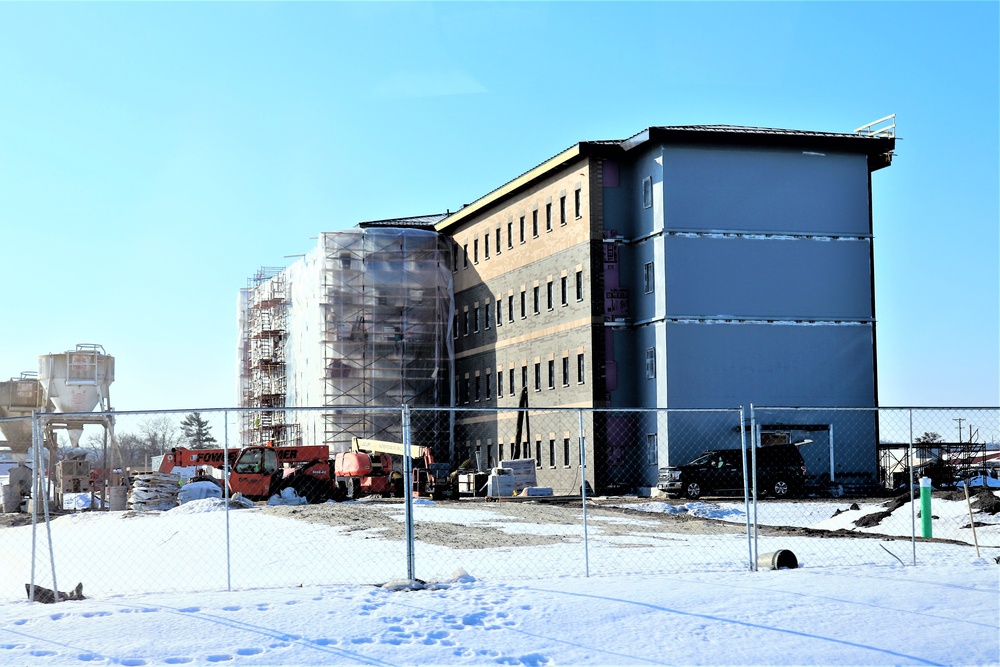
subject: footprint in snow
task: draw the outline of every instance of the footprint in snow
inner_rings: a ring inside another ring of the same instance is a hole
[[[202,608],[195,606],[191,607],[187,607],[179,609],[180,612],[185,613],[192,613],[199,612]]]
[[[91,653],[85,653],[78,656],[77,655],[77,659],[81,661],[88,662],[97,660],[101,660],[101,656]]]
[[[138,658],[127,658],[121,660],[119,664],[129,667],[140,667],[147,664],[145,660]]]
[[[314,639],[314,643],[320,646],[324,646],[335,645],[339,643],[337,639],[331,638],[320,638],[315,640]]]
[[[241,656],[248,656],[257,655],[263,652],[263,649],[254,647],[247,648],[241,648],[236,651],[237,654]]]
[[[84,618],[101,617],[110,616],[112,613],[105,611],[99,611],[95,612],[86,612],[82,614]]]
[[[189,657],[182,657],[169,657],[164,659],[165,664],[185,664],[193,662],[193,658]]]
[[[46,650],[34,650],[29,652],[30,655],[38,657],[46,657],[56,655],[56,651]]]
[[[7,650],[17,650],[22,649],[26,646],[22,644],[0,644],[0,649]]]
[[[205,657],[210,662],[223,662],[232,660],[233,656],[226,654],[215,654]]]
[[[225,611],[238,611],[242,609],[240,606],[236,605],[229,605],[231,606],[226,606],[222,608]]]
[[[369,637],[358,637],[360,638],[355,638],[350,641],[354,644],[363,644],[374,643],[373,639]]]

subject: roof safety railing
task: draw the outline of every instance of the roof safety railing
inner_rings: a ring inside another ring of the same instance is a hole
[[[887,116],[862,126],[854,130],[854,133],[864,136],[895,138],[895,113]]]

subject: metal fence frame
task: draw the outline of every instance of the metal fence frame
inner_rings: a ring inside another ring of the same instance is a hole
[[[757,570],[759,559],[758,539],[760,527],[758,511],[757,468],[747,469],[747,449],[760,447],[759,417],[768,412],[793,413],[819,410],[815,408],[767,407],[750,405],[748,421],[743,408],[703,411],[732,414],[733,428],[739,431],[743,465],[743,504],[746,514],[747,570]],[[44,424],[53,415],[36,412],[32,414],[33,461],[32,486],[35,502],[31,503],[32,546],[30,596],[34,598],[36,577],[36,548],[39,511],[45,526],[52,586],[57,591],[56,559],[54,555],[46,462],[41,454]],[[222,448],[227,452],[224,465],[228,466],[228,451],[230,447],[229,419],[248,408],[205,408],[131,411],[113,411],[105,413],[58,413],[58,419],[81,417],[106,419],[113,429],[115,419],[128,416],[182,414],[193,412],[222,415],[224,427]],[[410,581],[417,578],[418,565],[413,510],[412,477],[412,461],[408,448],[404,448],[403,466],[404,472],[405,562],[400,569]],[[582,481],[586,481],[589,463],[586,444],[585,413],[594,413],[605,412],[665,414],[668,422],[671,414],[700,411],[626,409],[604,410],[568,408],[532,408],[531,413],[551,412],[576,413],[579,442],[579,468]],[[913,415],[916,411],[943,410],[982,410],[1000,413],[1000,408],[910,408],[821,408],[825,412],[855,412],[870,413],[876,420],[887,411],[899,411],[907,415],[909,424],[907,448],[908,461],[913,461],[914,447]],[[453,421],[457,412],[470,412],[474,410],[455,408],[412,408],[405,405],[397,408],[364,408],[368,411],[399,412],[404,442],[410,445],[412,420],[415,413],[446,410]],[[587,483],[580,482],[580,506],[582,513],[583,542],[581,576],[591,577]],[[910,532],[913,565],[918,564],[917,545],[917,525],[914,490],[916,483],[911,465],[909,472],[908,489],[911,503]],[[231,554],[232,542],[227,501],[225,525],[226,590],[233,590]],[[282,408],[284,412],[307,411],[330,411],[328,407]],[[229,486],[224,485],[224,499],[229,500]],[[498,413],[500,410],[478,409],[475,411]],[[749,429],[752,436],[748,444],[746,434]],[[831,462],[835,455],[831,441]]]

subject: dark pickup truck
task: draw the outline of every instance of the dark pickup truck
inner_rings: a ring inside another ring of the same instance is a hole
[[[741,449],[709,450],[691,462],[680,466],[659,469],[657,488],[671,497],[684,497],[696,499],[703,495],[721,492],[742,492],[744,487]],[[801,493],[805,485],[806,469],[802,455],[796,443],[761,447],[756,449],[758,494],[781,498]],[[747,469],[752,481],[752,466],[753,458],[748,456]]]

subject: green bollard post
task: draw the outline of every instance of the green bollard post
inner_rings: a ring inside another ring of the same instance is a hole
[[[927,538],[932,537],[931,486],[931,479],[927,477],[921,477],[920,482],[921,521],[922,531],[922,537]]]

